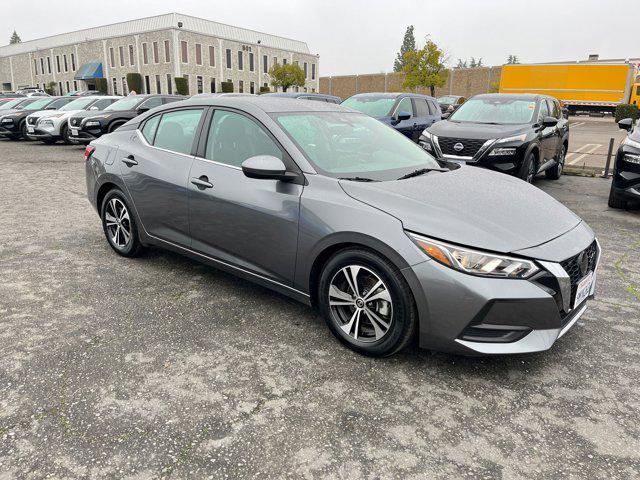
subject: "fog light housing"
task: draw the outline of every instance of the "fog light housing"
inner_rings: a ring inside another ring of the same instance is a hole
[[[499,148],[494,148],[489,154],[489,156],[511,156],[515,155],[516,151],[516,148],[510,147],[497,147]]]
[[[85,125],[85,126],[90,127],[100,126],[100,122],[96,121],[88,121]]]

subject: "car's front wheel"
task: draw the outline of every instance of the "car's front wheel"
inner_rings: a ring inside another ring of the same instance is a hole
[[[560,150],[557,155],[556,164],[552,167],[546,170],[545,171],[545,175],[547,179],[556,180],[560,178],[562,174],[564,167],[566,155],[566,148],[563,143]]]
[[[352,248],[339,251],[325,265],[321,274],[318,292],[318,302],[320,310],[333,334],[348,347],[362,354],[379,357],[391,355],[405,347],[413,336],[417,320],[417,312],[411,290],[398,268],[388,260],[369,250]]]
[[[533,181],[537,172],[537,164],[535,154],[531,151],[526,157],[524,161],[521,166],[520,171],[518,176],[523,180],[529,183],[533,183]]]
[[[608,199],[608,203],[609,207],[617,209],[625,209],[627,206],[627,202],[617,196],[612,185],[610,189],[609,197]]]
[[[72,142],[69,133],[69,129],[68,127],[65,123],[61,128],[61,137],[64,143],[67,144],[71,144]]]
[[[116,253],[126,257],[133,257],[139,254],[143,248],[138,237],[138,231],[135,219],[127,200],[119,189],[112,189],[104,198],[101,210],[101,215],[104,233],[109,244]]]

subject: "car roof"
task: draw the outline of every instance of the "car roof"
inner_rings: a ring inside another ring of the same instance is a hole
[[[488,94],[482,94],[474,95],[473,98],[484,98],[488,99],[495,98],[503,98],[508,97],[514,99],[527,100],[534,101],[544,97],[545,98],[552,98],[546,96],[535,94],[513,94],[493,93]]]
[[[403,97],[420,98],[435,100],[433,97],[426,95],[416,93],[406,92],[370,92],[366,93],[359,93],[352,96],[353,97],[367,97],[390,98],[399,98]]]
[[[261,96],[283,97],[288,98],[311,97],[334,98],[340,98],[334,95],[327,94],[311,92],[274,92],[270,93],[266,93]]]
[[[159,108],[165,109],[191,105],[208,106],[235,107],[245,110],[250,110],[256,108],[267,113],[306,112],[356,112],[356,111],[333,103],[315,102],[293,98],[288,98],[263,95],[252,97],[203,97],[197,98],[193,97],[180,102],[174,102]]]

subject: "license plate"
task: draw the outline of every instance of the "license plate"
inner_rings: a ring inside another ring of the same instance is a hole
[[[34,133],[34,127],[28,126],[27,128],[27,132],[30,133]]]
[[[76,128],[71,128],[71,135],[76,136],[78,136],[79,130]]]
[[[576,294],[574,302],[574,308],[578,306],[588,297],[591,290],[593,279],[593,272],[591,272],[586,276],[580,280],[577,287]]]

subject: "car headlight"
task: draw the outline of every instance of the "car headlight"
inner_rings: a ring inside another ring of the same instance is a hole
[[[409,236],[418,247],[429,257],[450,268],[469,274],[488,277],[501,278],[524,279],[529,278],[540,270],[533,261],[490,253],[453,245],[433,240],[423,236],[408,232]]]
[[[96,126],[100,126],[102,124],[98,121],[90,121],[86,122],[85,126],[90,127]]]
[[[488,156],[511,156],[515,155],[516,151],[516,148],[507,148],[503,147],[501,148],[496,148],[492,149]]]
[[[636,164],[640,164],[640,155],[636,154],[625,153],[623,159],[623,160],[627,162]]]
[[[523,134],[515,136],[498,139],[495,143],[498,144],[514,142],[524,142],[526,139],[526,133],[523,133]]]
[[[632,140],[628,137],[626,137],[622,142],[623,145],[627,145],[627,146],[635,148],[640,149],[640,142],[639,142]]]

